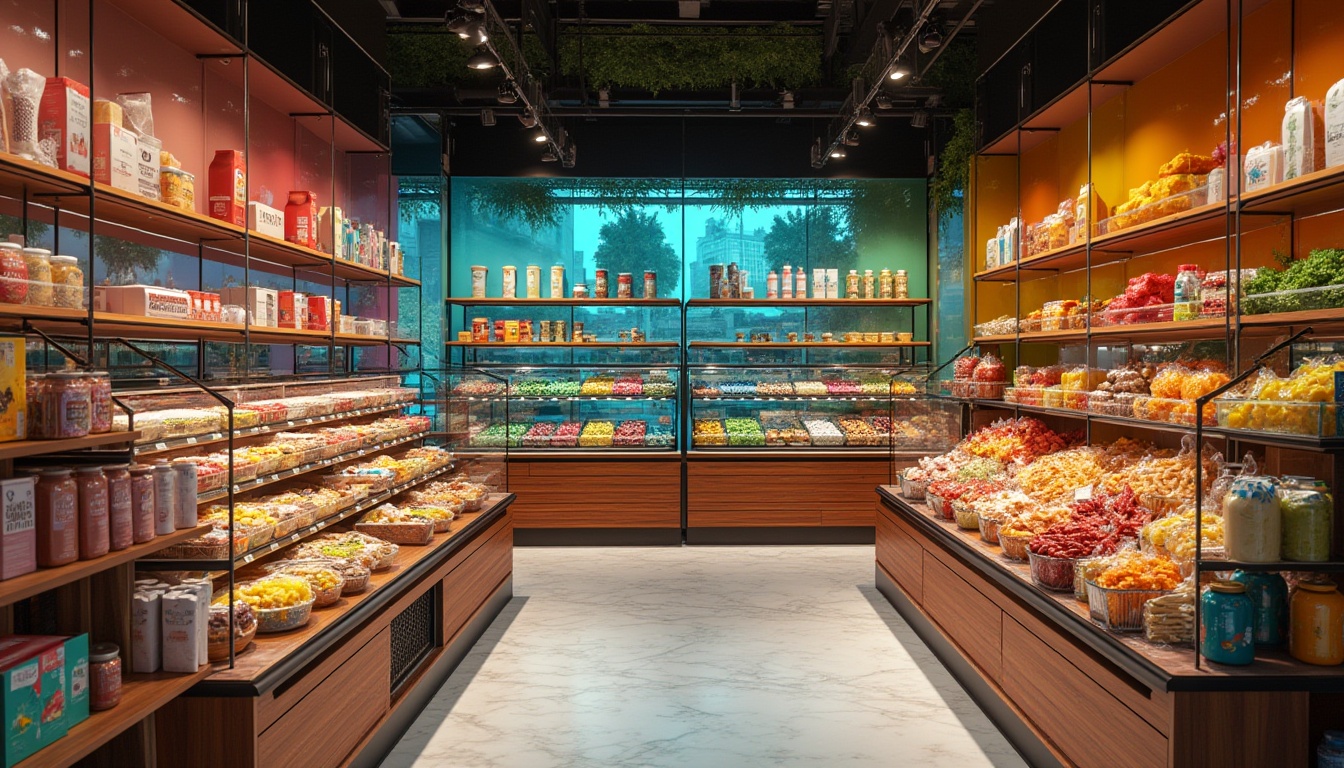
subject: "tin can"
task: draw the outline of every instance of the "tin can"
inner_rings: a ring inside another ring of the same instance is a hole
[[[541,320],[539,323],[539,341],[542,343],[549,343],[552,339],[552,322],[548,320]]]
[[[507,343],[519,343],[520,326],[519,321],[515,320],[504,321],[504,341]]]
[[[505,339],[505,325],[506,321],[502,320],[495,320],[493,324],[493,336],[490,340],[494,342],[503,342]]]
[[[646,299],[656,299],[658,295],[656,271],[649,270],[644,271],[644,292],[643,297]]]
[[[485,317],[477,317],[472,319],[472,326],[469,340],[475,343],[488,343],[490,340],[490,335],[491,327],[489,319]]]
[[[595,272],[595,277],[593,297],[604,299],[609,298],[609,279],[607,270],[599,268]]]
[[[519,342],[528,343],[533,340],[533,323],[531,319],[524,319],[519,321]]]
[[[484,298],[486,295],[486,282],[488,271],[486,266],[474,265],[470,267],[471,271],[471,298]]]
[[[633,277],[631,273],[618,273],[617,298],[624,299],[632,298]]]
[[[517,288],[517,270],[515,266],[509,265],[502,266],[502,297],[507,298],[516,298]]]
[[[555,265],[551,267],[550,276],[550,298],[564,298],[564,274],[565,270],[563,265]]]
[[[709,298],[717,299],[722,297],[721,292],[724,275],[724,264],[711,264],[709,267]]]
[[[553,322],[551,337],[551,341],[558,343],[563,342],[567,340],[566,328],[567,322],[559,319]]]
[[[528,265],[526,269],[526,282],[525,286],[526,294],[526,298],[533,299],[540,298],[540,291],[541,269],[538,265]]]

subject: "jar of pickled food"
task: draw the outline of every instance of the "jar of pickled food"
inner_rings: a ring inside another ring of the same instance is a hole
[[[1326,486],[1310,477],[1286,476],[1278,492],[1279,505],[1282,512],[1282,557],[1286,560],[1313,562],[1323,562],[1330,558],[1333,516],[1333,499]]]
[[[37,564],[41,567],[55,567],[76,561],[79,557],[78,506],[78,488],[70,469],[48,468],[40,471],[36,492]]]
[[[112,431],[113,421],[113,413],[112,390],[109,372],[96,371],[86,374],[89,383],[91,401],[90,432],[96,434],[106,433]]]
[[[54,437],[52,422],[50,396],[50,382],[46,374],[30,373],[26,377],[25,385],[27,404],[27,435],[29,439],[48,439]]]
[[[90,385],[84,374],[73,371],[62,371],[49,376],[50,387],[49,392],[52,433],[51,438],[70,438],[87,436],[90,432],[92,407]]]
[[[110,550],[117,551],[125,549],[134,544],[133,504],[132,481],[126,464],[104,466],[102,469],[108,485],[109,513],[108,518]]]
[[[893,279],[893,289],[892,298],[901,299],[906,299],[909,295],[909,285],[908,274],[906,270],[896,270]]]
[[[1305,663],[1319,665],[1338,665],[1344,662],[1344,595],[1340,594],[1333,582],[1300,582],[1290,601],[1290,615],[1289,652],[1296,659]]]
[[[51,251],[46,249],[38,248],[23,248],[22,253],[27,269],[28,288],[25,303],[31,306],[51,306],[53,302]]]
[[[54,255],[50,258],[52,274],[53,294],[52,305],[56,307],[79,309],[84,309],[84,275],[78,263],[78,259],[74,256]]]
[[[22,247],[15,243],[0,242],[0,304],[25,304],[29,286],[28,269],[22,253]]]
[[[78,491],[78,507],[79,553],[80,559],[89,560],[106,555],[109,550],[109,491],[107,481],[100,466],[79,467],[74,475]]]
[[[1248,665],[1254,661],[1253,607],[1243,584],[1232,581],[1218,581],[1211,584],[1204,590],[1200,603],[1200,617],[1203,627],[1201,653],[1211,661],[1233,665]]]
[[[132,527],[134,543],[146,543],[156,537],[156,504],[153,471],[150,465],[132,465],[128,471],[131,479],[132,507]]]

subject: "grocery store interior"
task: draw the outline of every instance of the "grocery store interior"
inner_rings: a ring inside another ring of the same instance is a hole
[[[607,766],[1344,767],[1344,529],[1333,494],[1344,481],[1344,42],[1336,0],[63,0],[0,0],[0,753],[5,768],[371,768]]]

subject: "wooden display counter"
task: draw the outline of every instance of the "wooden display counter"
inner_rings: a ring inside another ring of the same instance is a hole
[[[156,716],[158,766],[261,768],[286,765],[322,766],[377,765],[512,595],[513,494],[497,494],[483,510],[467,514],[427,546],[401,546],[392,569],[374,574],[366,592],[346,597],[336,606],[317,610],[306,627],[287,633],[259,636],[230,669],[227,663]]]
[[[1010,561],[972,532],[935,518],[925,505],[904,500],[893,486],[879,486],[875,576],[878,587],[1033,765],[1217,767],[1226,766],[1306,766],[1324,729],[1339,727],[1344,695],[1344,668],[1303,666],[1280,654],[1264,654],[1250,667],[1230,667],[1205,663],[1195,669],[1193,648],[1163,648],[1146,643],[1140,635],[1110,633],[1091,623],[1085,607],[1070,595],[1046,592],[1032,584],[1027,565]]]
[[[624,454],[612,451],[592,452],[510,451],[508,471],[509,489],[518,497],[512,510],[518,544],[673,544],[681,544],[682,466],[681,454],[673,451]]]

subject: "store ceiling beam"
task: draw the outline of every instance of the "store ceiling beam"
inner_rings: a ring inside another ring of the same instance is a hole
[[[855,28],[850,44],[849,64],[861,63],[866,52],[870,52],[885,28],[886,24],[907,0],[875,0],[867,6],[867,11],[856,21]]]
[[[522,0],[521,9],[521,14],[524,27],[531,30],[536,36],[547,56],[552,62],[557,58],[557,48],[556,29],[550,10],[550,5],[544,0]]]

